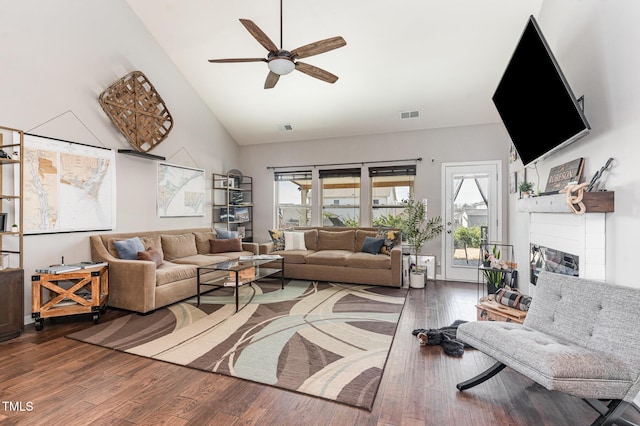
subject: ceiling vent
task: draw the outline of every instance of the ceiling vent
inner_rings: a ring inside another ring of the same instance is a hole
[[[279,130],[282,131],[291,131],[293,130],[293,126],[290,124],[283,124],[279,126]]]
[[[412,111],[402,112],[400,113],[401,119],[405,119],[418,118],[420,114],[418,110],[414,110],[416,111]]]

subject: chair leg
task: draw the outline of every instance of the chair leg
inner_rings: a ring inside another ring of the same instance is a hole
[[[484,382],[497,374],[507,366],[501,362],[497,362],[487,370],[472,378],[466,381],[460,383],[456,385],[456,386],[459,391],[463,391]]]
[[[625,426],[638,426],[620,417],[625,411],[630,404],[627,402],[620,400],[613,400],[607,405],[597,400],[585,400],[589,405],[600,413],[600,415],[590,426],[608,426],[612,425]]]

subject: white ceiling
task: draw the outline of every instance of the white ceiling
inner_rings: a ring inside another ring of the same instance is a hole
[[[253,20],[279,47],[280,43],[280,5],[278,0],[126,0],[133,10],[235,140],[242,145],[295,140],[305,140],[499,122],[491,97],[529,16],[538,16],[543,0],[346,0],[301,1],[283,0],[283,49],[290,50],[312,42],[339,35],[348,42],[345,47],[304,59],[306,63],[320,67],[340,77],[336,84],[330,84],[296,71],[281,78],[274,89],[262,89],[269,70],[265,62],[212,64],[207,59],[266,57],[267,52],[239,22],[239,17]],[[420,111],[419,118],[400,120],[400,112]],[[294,130],[286,132],[279,129],[289,123]]]

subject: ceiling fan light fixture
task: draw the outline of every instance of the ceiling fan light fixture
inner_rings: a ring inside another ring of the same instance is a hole
[[[295,68],[295,64],[292,60],[288,58],[279,57],[275,57],[269,60],[268,65],[269,70],[274,73],[280,75],[286,75],[292,72]]]

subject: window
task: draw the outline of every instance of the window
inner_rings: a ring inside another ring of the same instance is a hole
[[[413,196],[416,171],[416,165],[402,166],[375,167],[369,168],[369,174],[371,181],[371,214],[372,226],[376,227],[380,226],[399,227],[401,215],[404,209],[402,201]]]
[[[319,170],[319,174],[322,192],[322,222],[323,226],[348,226],[355,227],[359,226],[360,218],[360,180],[361,168],[353,168],[351,169]]]
[[[311,211],[312,175],[311,171],[296,171],[292,172],[274,172],[276,207],[276,227],[281,229],[294,226],[310,226],[311,222]]]

